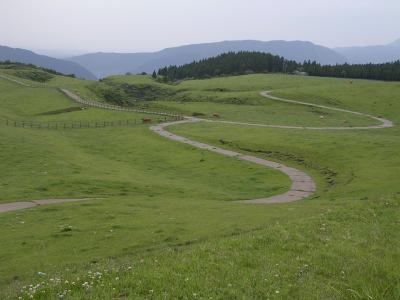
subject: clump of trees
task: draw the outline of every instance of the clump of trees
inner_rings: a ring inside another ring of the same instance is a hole
[[[315,76],[370,79],[393,81],[400,80],[400,61],[390,63],[378,64],[360,64],[352,65],[348,64],[336,65],[322,65],[316,62],[307,61],[309,62],[300,63],[267,53],[242,51],[240,52],[230,52],[206,59],[179,66],[174,65],[159,69],[157,75],[167,82],[175,81],[189,78],[198,79],[204,79],[218,76],[241,75],[255,73],[284,73],[289,74],[303,72],[309,75]],[[153,74],[154,79],[156,74]]]
[[[240,75],[252,73],[274,73],[281,72],[283,73],[295,71],[298,66],[296,62],[294,61],[287,60],[282,57],[266,53],[256,52],[246,52],[230,52],[214,57],[197,61],[181,66],[170,66],[158,70],[158,75],[163,77],[166,81],[178,80],[188,78],[208,78],[216,76],[231,75]]]

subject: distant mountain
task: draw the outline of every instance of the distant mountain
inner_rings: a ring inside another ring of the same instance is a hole
[[[98,53],[86,54],[69,58],[67,59],[73,62],[77,63],[83,66],[94,74],[99,78],[107,77],[111,75],[124,74],[128,72],[137,73],[150,70],[144,70],[141,66],[145,63],[151,60],[153,53],[102,53]]]
[[[395,47],[400,48],[400,39],[399,39],[395,41],[388,45]]]
[[[58,72],[66,75],[73,74],[79,78],[93,80],[97,80],[96,76],[86,69],[78,64],[67,60],[56,59],[48,56],[40,55],[28,50],[16,48],[12,48],[4,46],[0,46],[0,61],[4,61],[9,60],[14,62],[18,62],[36,65],[37,66],[54,70]]]
[[[88,69],[99,77],[104,77],[117,74],[147,72],[151,72],[160,68],[171,65],[181,65],[198,60],[216,56],[220,54],[228,52],[247,51],[255,51],[269,53],[282,56],[287,59],[302,62],[306,60],[316,61],[322,64],[334,64],[347,62],[345,58],[331,49],[308,42],[300,41],[270,41],[268,42],[249,40],[243,41],[226,41],[222,42],[190,45],[164,49],[162,51],[150,53],[95,53],[72,57],[68,60],[78,63]]]
[[[334,50],[346,57],[350,63],[356,64],[361,63],[379,63],[392,62],[400,59],[400,39],[386,45],[371,46],[359,47],[351,47],[335,48]]]

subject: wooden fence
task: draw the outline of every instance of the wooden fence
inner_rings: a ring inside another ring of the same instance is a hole
[[[104,109],[119,111],[129,112],[133,112],[147,114],[163,116],[176,117],[182,118],[182,115],[174,112],[167,112],[159,110],[155,110],[153,107],[150,111],[148,108],[142,107],[133,108],[125,107],[103,103],[98,102],[84,99],[72,92],[62,88],[57,89],[71,99],[76,102],[85,106],[94,107]]]
[[[131,126],[143,124],[161,123],[171,121],[177,121],[183,119],[180,117],[166,117],[160,117],[153,119],[146,118],[146,119],[117,120],[115,121],[55,121],[43,122],[27,121],[13,120],[7,119],[2,122],[7,126],[23,128],[42,129],[76,129],[95,128],[116,127],[127,126]]]

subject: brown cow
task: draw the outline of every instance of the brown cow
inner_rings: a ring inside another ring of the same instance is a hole
[[[143,118],[142,120],[143,124],[148,124],[152,122],[153,121],[149,118]]]
[[[220,114],[218,113],[213,113],[213,117],[218,118],[220,118]]]

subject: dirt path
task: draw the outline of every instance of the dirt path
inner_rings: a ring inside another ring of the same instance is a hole
[[[72,92],[66,89],[60,88],[59,91],[60,91],[69,98],[76,102],[80,104],[97,108],[112,110],[119,111],[130,112],[134,112],[146,114],[157,115],[168,117],[172,117],[181,119],[184,118],[177,114],[166,112],[153,111],[144,109],[140,109],[128,108],[120,106],[101,103],[95,101],[91,101],[84,99]]]
[[[51,199],[33,200],[20,202],[16,202],[0,204],[0,213],[25,209],[30,208],[37,206],[46,205],[65,203],[76,202],[91,200],[95,199],[93,198],[84,198],[80,199]]]
[[[6,80],[13,82],[26,87],[32,87],[32,86],[19,80],[13,78],[3,74],[0,74],[0,78]]]

